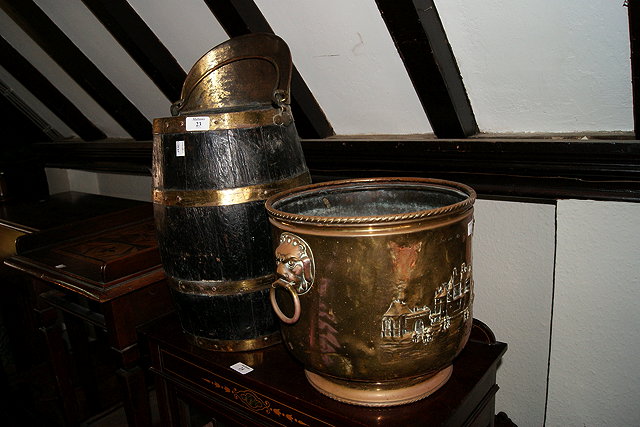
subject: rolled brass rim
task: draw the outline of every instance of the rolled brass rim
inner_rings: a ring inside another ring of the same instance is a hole
[[[275,274],[271,274],[260,277],[235,281],[215,280],[206,280],[196,281],[179,279],[168,277],[168,283],[171,288],[179,292],[186,294],[209,296],[214,296],[229,295],[241,293],[246,293],[264,290],[270,287],[275,278]]]
[[[442,216],[454,213],[461,213],[471,208],[475,202],[476,194],[472,188],[460,183],[444,180],[421,178],[386,177],[382,178],[371,178],[353,179],[332,181],[304,186],[287,190],[270,197],[266,202],[265,206],[270,216],[280,220],[303,223],[327,225],[338,224],[352,225],[395,223],[405,221],[419,220]],[[332,217],[303,215],[289,213],[273,208],[274,203],[296,193],[302,194],[314,192],[321,189],[338,188],[349,185],[360,184],[373,184],[390,183],[427,184],[445,189],[454,189],[463,192],[468,196],[465,200],[449,205],[433,209],[390,215],[385,215]]]
[[[187,338],[190,343],[196,346],[207,350],[218,351],[231,352],[250,351],[265,348],[277,344],[281,342],[281,332],[276,332],[271,334],[250,339],[242,340],[231,340],[215,339],[198,336],[188,333],[186,333]]]
[[[280,109],[269,108],[267,109],[224,112],[212,114],[192,114],[184,116],[179,116],[153,119],[153,134],[166,134],[187,133],[218,130],[224,130],[242,128],[251,128],[290,123],[291,121],[283,121],[278,119],[284,112]],[[208,122],[208,127],[200,129],[197,131],[188,131],[186,128],[187,120],[194,117],[205,118]]]
[[[192,207],[223,206],[232,205],[264,200],[277,193],[289,188],[295,187],[306,184],[310,182],[310,176],[308,171],[294,177],[274,182],[246,186],[244,187],[221,189],[185,190],[166,190],[154,189],[152,196],[154,203],[169,206]]]

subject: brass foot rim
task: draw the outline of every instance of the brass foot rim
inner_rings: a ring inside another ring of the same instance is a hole
[[[311,385],[324,395],[340,402],[355,405],[375,407],[395,406],[415,402],[432,394],[443,386],[451,376],[453,367],[450,365],[421,382],[407,386],[398,381],[398,388],[388,387],[382,388],[379,383],[354,382],[352,386],[345,385],[349,382],[339,383],[325,377],[305,370],[305,374]]]
[[[281,342],[281,334],[279,331],[274,333],[250,339],[242,340],[232,340],[214,339],[198,336],[185,332],[187,338],[190,343],[198,347],[206,350],[226,352],[231,352],[252,351],[268,347],[277,344]]]

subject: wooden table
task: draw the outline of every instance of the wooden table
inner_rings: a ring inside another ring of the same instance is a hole
[[[44,292],[37,291],[39,298],[35,306],[46,337],[51,360],[62,399],[67,423],[71,425],[79,423],[79,408],[71,373],[72,366],[82,368],[83,347],[72,335],[71,319],[82,321],[106,330],[110,345],[117,362],[123,400],[129,426],[150,426],[151,416],[144,371],[141,367],[137,328],[173,309],[158,251],[151,204],[148,204],[112,217],[103,217],[67,228],[63,227],[34,235],[26,246],[33,246],[39,249],[22,251],[6,260],[5,264],[32,277],[34,290],[44,288]],[[67,314],[65,321],[75,358],[72,362],[64,344],[60,312]],[[96,385],[86,380],[87,389]],[[81,379],[88,379],[84,374]],[[17,246],[21,246],[19,238]]]
[[[170,315],[153,323],[143,331],[151,345],[152,369],[157,375],[157,392],[163,425],[170,426],[238,425],[266,425],[313,426],[317,425],[360,426],[386,425],[393,426],[483,426],[493,425],[495,413],[496,367],[507,347],[504,343],[496,342],[489,328],[475,320],[471,339],[454,363],[453,373],[446,385],[429,397],[411,404],[384,408],[370,408],[344,404],[321,395],[307,382],[301,365],[292,358],[282,344],[258,351],[237,353],[210,352],[190,345],[183,334],[176,316]],[[239,362],[254,369],[243,375],[230,367]]]
[[[54,242],[58,239],[66,240],[78,235],[110,227],[121,221],[123,217],[130,217],[143,206],[144,202],[78,192],[65,192],[32,200],[27,200],[15,198],[1,201],[0,206],[0,286],[2,286],[2,297],[0,301],[0,311],[11,345],[12,354],[6,355],[20,372],[29,369],[39,358],[39,347],[36,343],[31,290],[24,282],[24,277],[5,267],[2,261],[10,256]]]
[[[25,201],[19,200],[0,203],[0,228],[16,230],[24,234],[30,234],[74,224],[80,225],[87,222],[91,222],[96,217],[109,217],[113,214],[142,206],[149,203],[132,200],[78,192],[64,192],[33,201]],[[15,250],[15,238],[12,245]]]

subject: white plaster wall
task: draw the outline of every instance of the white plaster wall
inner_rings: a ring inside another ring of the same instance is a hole
[[[55,194],[68,191],[74,191],[145,201],[151,201],[151,177],[134,175],[101,173],[70,169],[48,168],[45,171],[47,176],[50,194]]]
[[[558,231],[555,291],[547,421],[548,426],[640,426],[640,371],[638,364],[640,349],[640,311],[637,306],[640,301],[640,204],[567,200],[558,202]]]
[[[130,4],[152,30],[187,73],[197,60],[205,53],[213,47],[228,39],[228,36],[204,2],[200,0],[128,0]],[[169,114],[168,108],[165,114]],[[170,100],[174,102],[178,100]]]
[[[374,2],[369,0],[330,0],[324,1],[300,0],[283,0],[277,1],[257,0],[256,3],[276,34],[283,38],[290,47],[295,64],[322,108],[337,134],[398,134],[431,133],[431,128],[387,29]]]
[[[497,382],[500,388],[496,396],[496,412],[503,411],[520,427],[544,425],[547,372],[550,338],[555,236],[555,205],[483,200],[477,200],[475,207],[475,227],[473,245],[473,260],[475,291],[474,316],[488,325],[495,333],[497,340],[508,343],[508,347],[497,374]]]
[[[152,191],[152,181],[150,176],[133,176],[118,174],[98,174],[99,190],[101,194],[129,199],[141,200],[146,201],[151,201]]]
[[[633,130],[628,21],[627,11],[622,1],[600,0],[549,0],[529,1],[523,0],[503,1],[435,0],[436,4],[460,69],[480,130],[484,132],[560,132],[627,131]]]
[[[98,179],[98,174],[79,170],[71,169],[66,171],[69,185],[68,191],[75,191],[93,194],[101,194]]]
[[[58,193],[70,191],[69,175],[67,169],[53,168],[45,168],[45,173],[47,178],[49,194],[58,194]]]

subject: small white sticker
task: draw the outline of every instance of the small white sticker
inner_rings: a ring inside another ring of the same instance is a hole
[[[180,141],[176,141],[176,155],[177,157],[181,157],[185,156],[184,140],[178,140]]]
[[[241,362],[239,362],[235,364],[230,366],[231,368],[240,373],[244,375],[253,371],[253,368],[252,368]]]
[[[205,116],[206,117],[187,117],[185,122],[186,130],[189,131],[205,131],[209,130],[210,122],[210,118]]]
[[[474,225],[474,221],[473,220],[468,223],[468,236],[471,236],[473,232]]]

